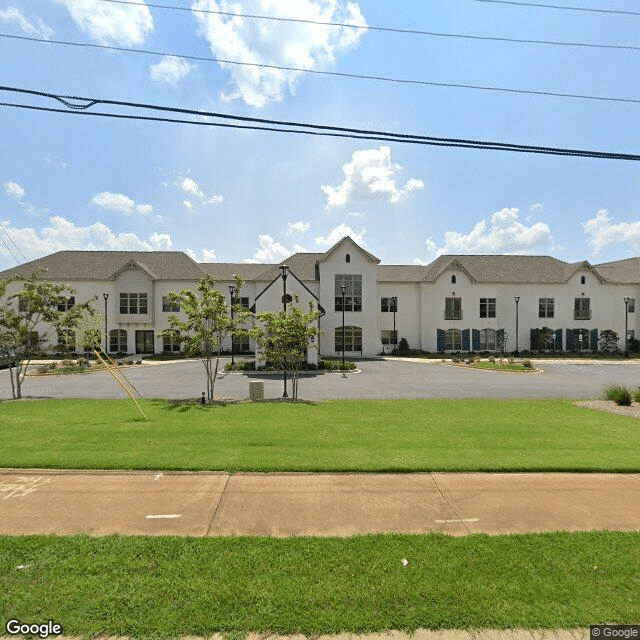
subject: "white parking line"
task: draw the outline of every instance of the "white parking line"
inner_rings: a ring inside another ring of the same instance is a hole
[[[159,514],[157,515],[148,515],[147,514],[146,519],[173,519],[181,517],[181,514]]]

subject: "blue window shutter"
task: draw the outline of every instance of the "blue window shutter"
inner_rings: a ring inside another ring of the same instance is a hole
[[[569,351],[573,351],[574,349],[574,335],[573,329],[566,328],[566,350]]]
[[[462,331],[462,350],[465,351],[469,351],[470,349],[470,329],[465,329],[463,330]]]
[[[445,349],[445,330],[441,329],[437,329],[437,351],[444,351]]]
[[[555,349],[559,351],[562,351],[563,345],[563,330],[558,328],[555,332]]]
[[[496,348],[497,350],[501,350],[503,346],[504,338],[504,329],[498,329],[496,332]]]
[[[476,329],[472,329],[472,347],[473,351],[479,351],[480,347],[480,330]]]
[[[598,343],[597,345],[598,337],[598,330],[593,328],[590,332],[590,347],[592,352],[594,352],[598,350]]]
[[[538,342],[539,334],[539,329],[535,328],[531,328],[530,333],[530,348],[532,351],[540,349],[539,348]]]

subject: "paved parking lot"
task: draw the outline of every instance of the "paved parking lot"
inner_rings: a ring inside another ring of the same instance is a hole
[[[360,372],[347,374],[347,378],[335,373],[306,376],[300,379],[299,397],[307,399],[358,398],[468,398],[481,397],[504,398],[593,398],[599,396],[605,386],[611,383],[640,386],[640,362],[598,361],[533,361],[542,373],[515,373],[469,370],[436,360],[414,360],[410,361],[373,359],[357,361]],[[149,362],[125,369],[126,373],[143,397],[152,398],[183,399],[200,396],[205,388],[203,367],[199,360],[181,360],[170,362]],[[27,377],[23,390],[24,396],[64,398],[117,398],[126,396],[118,385],[106,372],[87,375]],[[248,398],[250,380],[264,380],[266,398],[281,397],[283,389],[282,375],[259,376],[250,374],[222,373],[216,384],[216,396],[223,398]],[[11,398],[11,389],[8,371],[3,369],[0,373],[0,399]]]

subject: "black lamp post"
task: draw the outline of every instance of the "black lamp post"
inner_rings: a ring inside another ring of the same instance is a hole
[[[624,298],[625,306],[625,357],[628,356],[628,305],[630,300],[629,296]]]
[[[230,294],[230,311],[232,323],[233,325],[234,311],[233,307],[234,303],[234,297],[236,289],[235,285],[232,284],[228,286]],[[234,357],[233,336],[233,332],[231,335],[231,347],[232,367],[234,364]]]
[[[397,342],[396,325],[397,300],[397,296],[393,296],[391,299],[392,303],[393,317],[393,343],[397,349],[398,340]]]
[[[283,308],[286,316],[287,293],[286,290],[286,282],[289,271],[288,265],[281,265],[280,268],[281,276],[283,280]],[[283,377],[284,387],[283,398],[288,397],[287,388],[286,361],[286,355],[285,357],[285,362],[283,368]]]
[[[520,296],[515,296],[516,310],[516,326],[515,330],[516,334],[516,355],[518,355],[519,351],[519,344],[518,340],[519,330],[519,309],[518,305],[519,305]]]
[[[342,378],[346,377],[345,368],[345,302],[346,286],[341,284],[342,302],[342,373],[343,371]]]
[[[108,332],[107,309],[107,303],[109,295],[107,292],[103,293],[104,303],[105,326],[105,354],[109,353],[108,352]]]

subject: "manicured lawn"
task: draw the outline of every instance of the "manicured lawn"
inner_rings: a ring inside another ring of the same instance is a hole
[[[0,467],[262,471],[596,471],[640,471],[640,420],[579,408],[565,400],[393,400],[345,400],[314,404],[241,404],[222,406],[179,405],[158,401],[142,401],[142,406],[150,421],[144,422],[130,400],[47,400],[0,403]]]
[[[500,371],[519,372],[532,372],[536,370],[530,367],[526,367],[521,363],[510,363],[506,362],[502,364],[498,362],[493,363],[488,361],[479,361],[470,366],[477,369]]]
[[[215,632],[337,633],[426,628],[576,628],[598,623],[637,623],[640,619],[640,533],[590,532],[493,536],[478,535],[456,538],[440,535],[370,535],[347,538],[222,538],[42,536],[0,537],[0,608],[3,620],[41,621],[52,620],[62,625],[65,635],[90,637],[105,636],[166,639],[182,635],[209,636]]]

